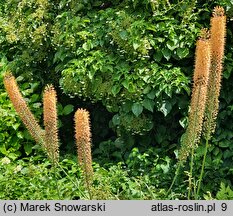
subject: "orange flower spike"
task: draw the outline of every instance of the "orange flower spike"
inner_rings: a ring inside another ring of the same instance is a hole
[[[196,148],[199,143],[201,134],[206,104],[207,90],[208,83],[208,79],[210,68],[211,56],[210,52],[211,52],[210,48],[208,32],[205,28],[201,32],[201,36],[198,40],[196,45],[195,62],[195,66],[193,78],[194,82],[192,90],[192,95],[191,99],[190,110],[188,120],[188,126],[182,140],[181,147],[179,154],[179,161],[185,161],[193,149]]]
[[[53,163],[57,163],[59,160],[59,146],[58,133],[57,106],[56,108],[57,100],[57,95],[55,90],[53,86],[52,85],[48,85],[45,87],[43,99],[44,101],[44,119],[45,133],[46,149],[49,157],[52,161]]]
[[[203,80],[203,79],[207,81],[208,80],[210,63],[210,52],[209,35],[209,31],[206,29],[202,29],[201,32],[200,37],[197,42],[196,46],[195,61],[195,69],[193,77],[194,85],[197,85],[198,80]]]
[[[224,10],[222,7],[216,6],[213,11],[213,16],[211,19],[211,27],[210,31],[211,35],[211,39],[212,55],[218,57],[220,62],[222,63],[222,60],[224,55],[224,51],[226,32],[226,18]]]
[[[33,114],[31,112],[26,102],[22,96],[18,87],[15,77],[9,72],[7,72],[4,77],[4,85],[11,101],[12,102],[15,109],[18,114],[26,127],[31,135],[35,140],[36,142],[40,144],[44,147],[45,142],[44,141],[44,132],[39,125]]]
[[[75,135],[76,143],[77,147],[78,159],[79,164],[87,176],[92,176],[93,172],[92,165],[91,146],[91,136],[90,127],[89,112],[83,109],[78,109],[75,114]]]
[[[210,31],[211,35],[210,39],[211,51],[211,66],[210,70],[208,87],[207,98],[207,102],[208,106],[206,107],[204,127],[204,134],[207,140],[209,140],[211,135],[215,130],[216,124],[216,120],[219,107],[219,98],[221,86],[221,79],[223,67],[224,51],[226,32],[226,17],[224,13],[224,9],[221,7],[215,7],[213,12],[213,16],[211,19],[211,26]]]

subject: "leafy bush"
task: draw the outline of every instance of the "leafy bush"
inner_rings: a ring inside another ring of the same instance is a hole
[[[1,158],[0,167],[1,173],[0,177],[1,181],[0,186],[1,190],[0,199],[27,199],[31,200],[52,199],[66,199],[70,200],[75,199],[89,199],[88,194],[84,186],[84,179],[82,179],[80,169],[75,161],[71,159],[64,159],[56,169],[51,168],[52,164],[48,161],[41,158],[29,158],[22,160],[20,160],[15,163],[6,158]],[[95,173],[93,183],[91,190],[94,199],[151,199],[157,197],[158,190],[151,186],[148,177],[132,178],[122,169],[122,165],[120,164],[113,166],[107,170],[100,167],[97,163],[94,166]]]
[[[51,166],[51,162],[43,160],[43,163],[36,162],[35,158],[29,158],[25,160],[20,160],[15,163],[12,162],[8,163],[4,163],[4,159],[2,159],[1,170],[1,182],[0,186],[1,190],[0,199],[27,199],[31,200],[44,199],[60,199],[59,195],[64,199],[79,199],[78,191],[82,188],[75,188],[71,180],[66,178],[61,178],[56,184],[57,178],[52,171]],[[73,175],[69,175],[71,179],[75,179],[79,174],[77,166],[75,167],[73,163],[69,161],[64,161],[63,165],[66,164],[66,168],[72,168]],[[59,177],[59,173],[63,170],[58,170],[59,172],[55,174]],[[59,188],[59,192],[58,194],[57,188]]]
[[[59,79],[61,88],[65,93],[85,101],[87,99],[95,103],[100,102],[113,117],[109,127],[117,134],[113,139],[119,138],[124,142],[128,141],[123,137],[132,137],[135,146],[141,144],[135,138],[135,134],[139,134],[142,142],[146,143],[146,138],[150,133],[156,142],[148,144],[161,144],[160,140],[163,135],[156,129],[157,121],[164,127],[169,119],[175,119],[173,129],[167,131],[166,136],[174,134],[170,141],[177,144],[185,124],[192,71],[194,44],[200,29],[209,17],[211,8],[216,4],[227,6],[228,13],[231,13],[232,4],[229,0],[208,2],[198,1],[184,2],[176,1],[172,3],[165,1],[154,2],[148,0],[140,1],[130,0],[110,2],[89,0],[82,2],[73,0],[67,3],[63,1],[48,2],[47,0],[43,1],[27,0],[21,3],[13,1],[7,2],[1,6],[0,14],[1,28],[1,51],[6,54],[10,66],[14,72],[28,76],[37,77],[42,80],[42,84],[52,82],[57,85]],[[180,131],[176,136],[173,131]],[[11,19],[14,12],[14,20]],[[231,76],[228,71],[227,77]],[[165,121],[160,121],[163,117]]]
[[[221,185],[220,189],[217,194],[217,199],[222,200],[232,200],[233,198],[233,192],[229,186],[226,187],[224,183],[221,183]]]
[[[95,180],[95,187],[99,188],[95,195],[101,198],[105,194],[98,194],[104,187],[108,188],[107,198],[158,198],[163,197],[174,172],[176,152],[179,147],[181,137],[187,124],[187,117],[194,58],[194,49],[199,30],[203,26],[208,27],[211,10],[216,5],[224,5],[229,19],[233,14],[233,9],[231,0],[197,1],[165,1],[135,0],[99,1],[88,0],[84,1],[70,0],[72,1],[25,0],[23,1],[0,1],[0,54],[5,57],[4,64],[13,71],[20,83],[20,87],[32,110],[39,119],[42,112],[40,95],[46,83],[53,83],[58,91],[58,109],[61,140],[61,148],[74,152],[73,119],[73,110],[80,107],[88,107],[90,111],[93,134],[94,161],[98,162],[105,168],[96,167],[97,173],[102,182]],[[206,162],[206,170],[203,181],[205,186],[201,192],[211,191],[213,198],[218,192],[219,185],[225,178],[227,185],[231,186],[232,172],[232,121],[233,97],[231,93],[232,87],[232,70],[233,66],[232,55],[232,20],[228,19],[227,40],[220,106],[216,134],[211,142]],[[13,159],[32,153],[34,144],[29,135],[25,130],[8,100],[2,84],[2,77],[0,77],[0,155]],[[29,198],[30,193],[25,192],[25,196],[21,195],[26,182],[29,178],[27,173],[20,173],[8,185],[9,190],[4,198]],[[40,195],[35,187],[29,188],[35,199],[59,198],[51,195],[57,189],[49,176],[47,180],[52,184],[50,191]],[[175,190],[172,198],[186,198],[186,185],[182,180]],[[200,145],[195,155],[194,177],[198,171],[204,147]],[[87,197],[87,194],[81,195],[63,188],[63,197],[75,198],[76,196]],[[39,165],[46,176],[50,175],[46,163]],[[34,186],[41,183],[41,191],[48,190],[40,181],[35,175]],[[10,172],[1,178],[9,179],[15,166],[19,164],[6,168]],[[15,194],[13,190],[18,177],[21,186]],[[109,173],[109,167],[119,161],[126,165],[126,170],[120,165],[113,165]],[[161,181],[156,177],[161,175]],[[147,176],[147,171],[152,174]]]

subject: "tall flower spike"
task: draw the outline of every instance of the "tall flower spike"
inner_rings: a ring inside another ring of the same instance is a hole
[[[89,112],[83,109],[78,109],[75,114],[75,134],[77,149],[78,157],[78,161],[80,166],[83,170],[85,174],[87,182],[88,183],[91,178],[93,174],[92,164],[91,147],[91,136],[90,127]]]
[[[57,95],[55,90],[53,86],[48,84],[45,88],[43,97],[44,115],[45,136],[45,144],[48,156],[55,165],[59,160],[59,151],[58,130],[57,109],[56,105],[57,103]]]
[[[15,77],[9,72],[7,72],[4,77],[4,85],[11,101],[12,102],[15,109],[18,114],[26,127],[31,135],[35,140],[36,142],[40,144],[44,147],[45,143],[44,136],[44,131],[39,125],[33,114],[31,112],[27,104],[23,98],[19,90]]]
[[[210,30],[211,38],[210,36],[211,54],[211,64],[209,78],[207,97],[207,101],[208,105],[206,108],[205,114],[204,131],[204,135],[207,140],[209,140],[212,133],[214,132],[216,124],[216,120],[219,107],[219,97],[221,86],[221,77],[223,66],[222,66],[224,54],[224,50],[226,33],[226,17],[224,13],[224,9],[221,7],[215,7],[213,12],[213,16],[211,19],[211,26]]]
[[[210,64],[210,48],[208,36],[209,34],[207,30],[203,29],[201,32],[201,36],[198,40],[196,46],[195,67],[194,74],[193,78],[194,82],[192,90],[191,104],[190,109],[188,120],[189,121],[188,126],[182,140],[181,147],[179,154],[179,161],[185,161],[191,152],[191,150],[197,146],[200,140],[203,122],[204,113],[205,109],[206,101],[207,88]]]

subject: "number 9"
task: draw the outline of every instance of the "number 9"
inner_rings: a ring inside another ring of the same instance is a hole
[[[221,205],[222,211],[226,211],[227,209],[227,204],[226,203],[222,203]]]

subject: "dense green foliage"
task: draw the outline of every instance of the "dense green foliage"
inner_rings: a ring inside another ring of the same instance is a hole
[[[60,131],[60,145],[62,152],[74,153],[73,124],[72,120],[75,108],[84,107],[90,111],[93,137],[93,160],[107,169],[114,169],[109,175],[114,175],[117,171],[124,179],[124,173],[128,174],[122,182],[115,176],[111,179],[103,168],[96,175],[102,175],[103,181],[112,183],[110,197],[119,190],[123,190],[123,195],[117,198],[134,199],[164,198],[164,189],[168,188],[174,174],[177,150],[180,145],[180,139],[186,127],[194,60],[194,50],[199,31],[202,27],[209,27],[209,19],[214,6],[221,5],[226,9],[228,18],[228,27],[223,79],[217,128],[208,153],[203,193],[207,199],[207,190],[215,197],[222,181],[222,190],[226,190],[228,185],[232,186],[233,143],[233,96],[232,92],[233,47],[232,22],[233,6],[230,0],[215,0],[211,1],[201,0],[182,1],[120,0],[113,1],[77,0],[22,0],[0,1],[0,47],[1,60],[0,93],[0,157],[6,156],[14,160],[38,153],[38,148],[23,126],[7,96],[2,83],[2,73],[9,67],[16,76],[21,90],[36,117],[40,120],[42,116],[41,93],[46,83],[53,83],[58,91]],[[11,191],[18,178],[22,180],[22,189],[30,176],[27,170],[13,178],[9,184],[9,194],[0,198],[42,199],[57,198],[45,196],[56,188],[51,181],[51,191],[40,196],[30,197],[30,192],[21,197],[22,191]],[[199,146],[195,156],[195,171],[198,175],[204,146]],[[187,185],[181,180],[180,186],[175,189],[176,197],[184,198]],[[33,173],[34,185],[39,184],[43,172],[48,173],[46,165],[41,164],[41,173],[36,177]],[[75,195],[68,187],[63,189],[63,198],[73,199]],[[10,167],[3,178],[9,179],[12,174],[14,167]],[[125,168],[112,166],[118,162],[124,163]],[[140,194],[140,188],[145,188],[145,195]],[[138,187],[135,178],[142,178]],[[122,185],[112,186],[118,180]],[[133,193],[134,186],[136,196],[129,196]],[[32,186],[29,191],[38,190]],[[41,187],[46,188],[42,181]],[[4,165],[1,169],[7,169]]]
[[[1,181],[0,186],[1,190],[0,199],[60,199],[88,199],[89,197],[88,193],[85,189],[84,184],[84,180],[82,179],[80,169],[74,160],[65,159],[60,163],[60,167],[54,171],[51,167],[51,163],[50,162],[39,157],[35,157],[31,158],[28,158],[24,160],[20,160],[16,163],[12,163],[9,159],[3,158],[0,163],[0,169],[2,174],[0,176]],[[132,177],[128,171],[122,169],[122,164],[121,163],[111,166],[108,170],[100,167],[96,164],[94,164],[94,169],[95,173],[94,178],[93,185],[91,189],[92,193],[94,199],[158,199],[165,194],[165,191],[156,189],[151,183],[151,179],[146,176]]]

